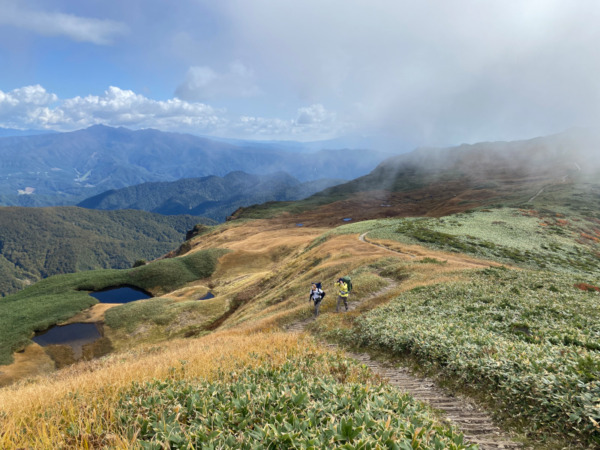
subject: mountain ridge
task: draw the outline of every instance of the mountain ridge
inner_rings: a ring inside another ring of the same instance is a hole
[[[134,131],[97,125],[86,129],[72,132],[32,136],[0,138],[0,158],[4,162],[0,168],[0,204],[8,206],[46,206],[75,204],[89,197],[111,189],[117,189],[146,182],[167,181],[213,175],[222,176],[237,169],[256,174],[263,174],[285,171],[303,182],[323,178],[350,179],[368,172],[389,154],[355,149],[321,150],[311,153],[295,153],[273,148],[243,147],[186,134],[163,132],[151,129]]]
[[[600,135],[594,131],[583,129],[521,141],[466,144],[445,148],[422,148],[386,159],[368,174],[325,190],[293,204],[259,205],[237,211],[235,217],[258,218],[286,212],[308,213],[288,219],[311,223],[318,217],[319,223],[328,218],[328,224],[338,223],[344,216],[344,208],[354,211],[354,220],[385,217],[419,215],[443,215],[466,210],[478,206],[500,202],[524,203],[546,185],[580,174],[592,176],[600,170]],[[317,213],[315,208],[320,208],[321,212]]]
[[[248,174],[237,170],[222,177],[213,175],[199,178],[187,178],[169,182],[149,182],[120,189],[110,190],[84,200],[77,205],[84,208],[108,210],[123,209],[138,209],[167,215],[188,214],[206,217],[221,222],[234,211],[240,207],[277,200],[287,201],[292,200],[299,200],[345,180],[316,180],[303,183],[285,172],[261,175]]]

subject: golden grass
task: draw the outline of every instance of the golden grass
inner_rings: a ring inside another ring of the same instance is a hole
[[[110,339],[115,349],[120,350],[125,350],[133,348],[141,344],[154,344],[180,337],[201,334],[212,321],[224,314],[227,309],[227,302],[225,298],[218,296],[214,298],[200,301],[185,301],[176,298],[176,303],[171,304],[168,309],[175,315],[167,324],[158,324],[150,320],[140,321],[135,329],[131,331],[125,328],[115,329],[105,326],[105,336]],[[166,300],[171,299],[169,295],[161,297]],[[186,336],[185,332],[192,332]]]
[[[399,252],[395,254],[405,259],[418,260],[425,258],[433,258],[442,261],[446,261],[448,265],[457,268],[467,268],[498,267],[504,265],[497,262],[465,255],[460,253],[448,252],[430,249],[419,245],[410,244],[404,244],[396,241],[386,240],[368,239],[374,244],[381,245],[390,251]]]
[[[130,387],[133,382],[143,382],[153,379],[176,378],[213,380],[219,370],[227,372],[258,364],[257,360],[251,353],[266,356],[276,364],[283,364],[290,355],[308,352],[321,352],[311,340],[293,334],[270,333],[219,332],[199,339],[170,341],[158,347],[144,347],[139,350],[112,356],[104,360],[80,363],[58,372],[52,378],[42,377],[28,383],[22,383],[0,390],[0,448],[85,448],[105,445],[118,448],[129,448],[132,444],[126,437],[118,435],[118,428],[112,411],[121,391]],[[74,429],[79,430],[76,436],[69,436],[69,425]]]
[[[42,347],[34,343],[25,348],[23,352],[14,354],[14,363],[1,367],[0,376],[0,387],[8,385],[22,378],[40,375],[54,371],[55,365],[53,361],[44,351]]]
[[[199,280],[164,296],[180,302],[198,298],[210,290],[218,297],[206,302],[207,314],[183,314],[168,326],[149,326],[138,329],[134,335],[112,334],[116,348],[138,347],[103,359],[77,364],[66,369],[0,390],[0,448],[79,448],[105,446],[128,448],[132,443],[118,434],[111,408],[121,392],[135,381],[141,382],[155,378],[178,377],[212,379],[218,370],[232,370],[240,364],[253,364],[248,352],[269,355],[274,361],[282,361],[292,352],[302,352],[314,345],[297,335],[274,332],[286,324],[309,317],[314,311],[307,298],[310,281],[322,281],[328,294],[321,309],[322,315],[317,322],[318,328],[349,327],[356,316],[390,300],[404,291],[423,285],[453,281],[464,277],[466,271],[499,264],[455,254],[434,251],[418,246],[407,246],[391,241],[378,242],[404,254],[359,241],[357,235],[336,235],[309,251],[305,249],[327,229],[289,226],[259,220],[252,222],[229,224],[194,240],[192,252],[212,247],[228,248],[234,250],[220,259],[217,269],[210,280]],[[354,294],[350,301],[363,301],[356,310],[343,316],[327,314],[335,309],[335,291],[332,286],[333,279],[357,270]],[[240,298],[245,299],[214,334],[195,339],[163,341],[186,327],[203,328],[208,317],[224,313]],[[3,373],[14,373],[12,380],[26,372],[30,377],[38,369],[26,366],[30,362],[45,370],[52,370],[52,362],[39,347],[30,346],[18,361],[21,367],[2,366]],[[369,265],[386,259],[407,273],[407,279],[398,279],[394,288],[374,296],[386,283]],[[110,305],[93,307],[78,319],[89,320],[100,318]],[[66,431],[69,424],[75,424],[80,432],[75,439]],[[446,264],[418,263],[422,258],[434,258]],[[160,344],[149,345],[148,342],[160,340]]]
[[[104,320],[104,314],[107,310],[120,305],[119,303],[114,304],[110,303],[98,303],[74,316],[68,320],[59,325],[65,325],[75,323],[92,323],[99,322]]]

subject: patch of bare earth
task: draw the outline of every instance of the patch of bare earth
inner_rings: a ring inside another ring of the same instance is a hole
[[[55,363],[45,351],[42,347],[35,343],[33,343],[28,346],[21,352],[14,353],[14,361],[11,365],[0,366],[0,387],[9,385],[18,380],[25,378],[49,373],[55,371]]]

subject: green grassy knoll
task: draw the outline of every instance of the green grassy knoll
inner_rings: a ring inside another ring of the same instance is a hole
[[[574,213],[564,208],[555,210],[543,209],[537,210],[510,208],[485,209],[438,218],[415,218],[374,220],[341,226],[323,235],[314,242],[313,246],[336,234],[368,233],[366,238],[395,240],[409,244],[418,244],[437,249],[463,253],[531,268],[548,269],[564,272],[576,272],[593,274],[600,272],[600,219]]]
[[[132,302],[108,309],[105,314],[105,322],[115,334],[110,334],[118,340],[130,341],[130,334],[135,332],[138,327],[144,327],[144,341],[161,341],[183,336],[188,337],[208,333],[207,328],[215,319],[223,315],[227,311],[226,302],[222,299],[179,301],[163,297]],[[140,343],[143,339],[137,338],[136,344]]]
[[[564,213],[575,213],[584,216],[590,216],[600,219],[600,184],[598,181],[600,178],[600,172],[593,172],[589,174],[578,174],[568,178],[574,182],[567,182],[566,184],[558,183],[546,186],[543,191],[530,202],[529,207],[533,209],[540,209],[549,208]]]
[[[252,368],[245,368],[220,374],[215,381],[181,380],[175,369],[172,378],[137,384],[121,393],[114,411],[122,429],[119,433],[137,439],[137,444],[147,449],[176,448],[353,448],[387,448],[408,449],[443,448],[454,449],[477,448],[464,443],[462,434],[437,422],[429,409],[408,395],[403,395],[388,385],[373,380],[372,375],[365,367],[344,359],[340,355],[314,355],[293,356],[282,365],[275,364],[269,359],[255,356],[258,364]]]
[[[37,330],[42,330],[67,319],[98,302],[88,292],[121,285],[131,285],[151,292],[156,295],[176,289],[192,281],[208,277],[214,272],[218,258],[227,250],[211,249],[193,253],[183,257],[161,260],[132,269],[122,270],[113,269],[81,272],[73,274],[57,275],[43,280],[24,290],[10,296],[0,299],[0,364],[9,364],[12,360],[12,353],[28,345],[33,332]]]
[[[488,269],[474,273],[468,281],[416,288],[401,295],[387,305],[374,310],[359,319],[354,329],[333,332],[350,343],[374,347],[398,355],[412,354],[427,367],[433,368],[454,381],[478,393],[484,393],[499,410],[509,411],[512,419],[520,420],[527,431],[534,433],[544,430],[563,434],[574,442],[600,444],[600,403],[600,323],[599,294],[595,289],[583,290],[574,286],[580,282],[592,287],[590,278],[548,272],[516,271],[505,269]]]

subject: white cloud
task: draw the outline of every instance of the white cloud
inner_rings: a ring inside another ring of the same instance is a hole
[[[303,107],[298,109],[298,114],[295,122],[298,125],[323,124],[330,124],[334,122],[336,117],[334,113],[329,112],[320,104],[315,104],[308,107]]]
[[[128,28],[125,24],[112,20],[91,18],[56,12],[48,12],[24,8],[21,4],[8,0],[0,1],[1,12],[0,17],[0,24],[13,26],[24,29],[46,36],[65,36],[76,41],[105,45],[113,43],[114,38],[127,32]]]
[[[240,62],[236,61],[230,64],[226,72],[220,73],[207,66],[196,66],[190,67],[183,82],[177,88],[175,94],[178,98],[190,101],[203,101],[219,97],[222,98],[251,97],[259,94],[260,90],[255,81],[255,77],[253,71]]]
[[[163,101],[154,100],[132,91],[111,86],[101,95],[91,95],[60,100],[55,94],[47,92],[41,85],[23,87],[6,93],[0,90],[0,126],[6,128],[29,129],[50,129],[60,131],[69,131],[88,127],[97,124],[112,126],[123,126],[134,129],[147,128],[203,134],[247,138],[313,140],[333,137],[351,129],[351,124],[341,122],[335,113],[328,111],[321,103],[299,108],[293,118],[270,118],[247,116],[232,119],[227,116],[227,112],[199,102],[190,102],[176,98]]]
[[[133,128],[156,128],[166,130],[205,132],[216,132],[228,122],[223,116],[223,112],[202,103],[191,103],[176,98],[163,101],[153,100],[129,90],[123,90],[117,87],[110,87],[100,96],[91,95],[58,101],[57,95],[46,92],[40,85],[23,87],[7,93],[0,91],[0,125],[10,128],[41,128],[67,131],[86,127],[96,124],[103,124],[111,126],[125,126]]]
[[[0,123],[7,128],[29,128],[39,126],[44,122],[44,117],[48,114],[49,106],[56,102],[58,98],[55,94],[49,93],[40,85],[21,87],[20,88],[7,92],[0,91]]]
[[[242,116],[237,123],[232,124],[231,130],[241,137],[255,137],[265,139],[283,139],[306,140],[314,140],[331,138],[352,130],[353,125],[338,120],[336,114],[326,110],[321,104],[315,104],[310,106],[299,108],[294,119],[267,118],[248,116]]]

